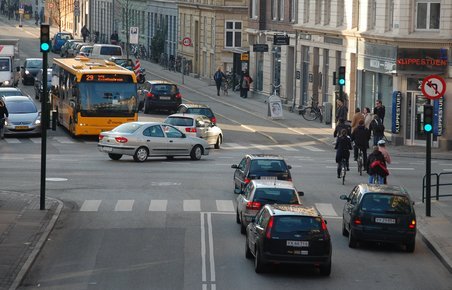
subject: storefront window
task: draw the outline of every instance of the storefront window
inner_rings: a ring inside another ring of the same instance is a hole
[[[392,75],[383,74],[367,71],[363,72],[362,85],[362,94],[361,101],[362,107],[369,107],[372,112],[375,105],[376,100],[381,100],[386,109],[385,110],[386,116],[385,114],[384,125],[387,129],[391,128],[392,112],[392,100],[393,82]]]

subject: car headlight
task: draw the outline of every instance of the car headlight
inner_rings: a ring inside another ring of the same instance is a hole
[[[42,124],[41,123],[41,114],[40,112],[34,123],[36,125]]]
[[[3,82],[4,85],[8,85],[11,83],[7,80]]]
[[[31,73],[27,70],[25,70],[25,74],[29,74]]]

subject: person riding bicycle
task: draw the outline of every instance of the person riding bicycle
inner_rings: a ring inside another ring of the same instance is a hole
[[[350,136],[351,134],[351,126],[349,124],[345,123],[345,119],[340,117],[339,122],[334,131],[333,135],[335,138],[339,136],[342,129],[345,129],[347,131],[347,135]]]
[[[358,157],[358,150],[361,150],[363,154],[363,164],[368,164],[366,163],[367,159],[367,150],[369,147],[369,142],[371,135],[370,130],[365,127],[365,123],[363,119],[359,121],[357,128],[352,132],[351,136],[351,140],[355,142],[354,149],[354,160],[357,161]]]
[[[384,184],[384,179],[388,174],[389,176],[389,172],[386,166],[386,162],[383,154],[379,151],[378,146],[374,146],[373,148],[373,152],[368,156],[367,161],[367,171],[369,175],[369,183],[371,184],[373,183]],[[377,180],[374,179],[377,178]]]
[[[341,168],[343,159],[346,159],[346,170],[349,171],[349,160],[350,154],[349,150],[353,149],[352,148],[350,137],[348,136],[347,131],[346,129],[342,129],[339,136],[337,137],[335,146],[336,152],[336,158],[335,158],[337,165],[338,163],[337,170],[337,177],[340,178]]]

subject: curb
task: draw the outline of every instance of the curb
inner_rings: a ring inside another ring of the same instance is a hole
[[[438,244],[431,239],[428,238],[429,235],[422,229],[418,227],[418,232],[421,234],[423,242],[426,244],[429,249],[433,252],[448,271],[452,274],[452,262],[447,256],[441,249]]]
[[[57,199],[51,198],[47,198],[54,201],[58,203],[58,205],[53,215],[41,236],[38,241],[33,250],[20,270],[13,283],[9,288],[9,290],[15,290],[20,284],[29,270],[33,264],[38,255],[45,244],[60,214],[63,207],[63,202]]]

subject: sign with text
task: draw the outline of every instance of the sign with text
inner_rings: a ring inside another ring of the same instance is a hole
[[[107,74],[106,74],[86,74],[82,76],[81,81],[82,82],[132,82],[132,76],[130,75]]]
[[[280,35],[276,34],[275,36],[274,34],[273,43],[275,45],[289,45],[289,39],[290,39],[288,35],[283,35],[285,34]]]
[[[394,91],[392,95],[392,125],[391,132],[395,134],[396,134],[400,133],[401,123],[401,118],[402,98],[402,93],[399,91]]]
[[[448,67],[448,62],[447,49],[425,49],[403,48],[399,48],[397,52],[397,58],[396,62],[397,66],[397,72],[413,73],[416,72],[442,73],[447,71]]]
[[[139,40],[139,32],[138,27],[130,27],[130,31],[129,42],[131,44],[138,44]]]
[[[253,52],[268,52],[269,48],[268,44],[254,44],[253,47]]]

